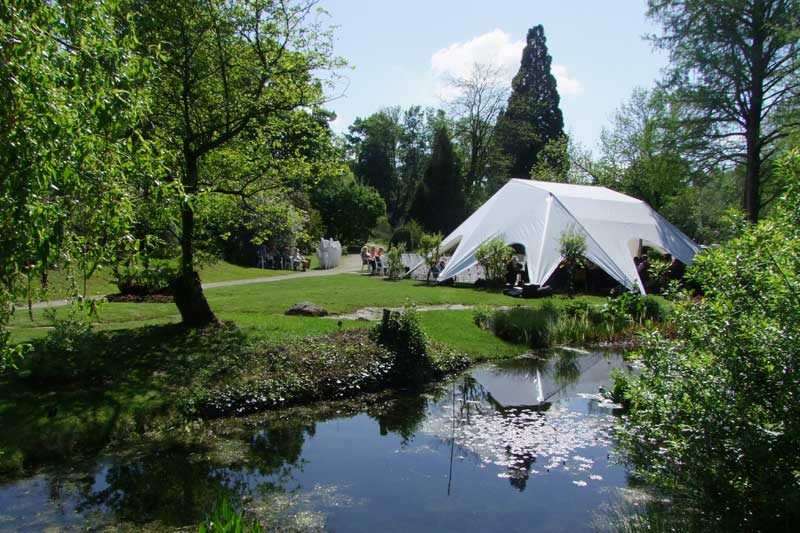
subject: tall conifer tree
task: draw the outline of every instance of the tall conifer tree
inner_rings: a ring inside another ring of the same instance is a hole
[[[466,201],[463,189],[463,180],[459,172],[457,157],[452,144],[450,133],[445,122],[441,121],[435,128],[431,157],[426,168],[422,182],[418,186],[411,208],[411,217],[420,222],[427,231],[448,233],[460,224],[466,216]]]
[[[540,154],[549,141],[559,138],[563,135],[563,116],[559,106],[559,97],[555,79],[551,72],[551,57],[548,53],[543,27],[539,25],[530,29],[527,36],[527,44],[523,51],[520,68],[512,82],[512,90],[506,110],[499,116],[497,124],[497,138],[502,170],[504,174],[503,180],[512,177],[529,177],[531,169],[539,160]]]

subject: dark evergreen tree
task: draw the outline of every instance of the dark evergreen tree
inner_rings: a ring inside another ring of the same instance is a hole
[[[507,108],[498,118],[496,135],[498,144],[500,168],[504,175],[503,180],[512,177],[529,177],[531,169],[538,162],[542,151],[549,141],[560,138],[563,134],[563,116],[559,106],[559,97],[554,76],[551,73],[551,57],[547,51],[543,27],[539,25],[530,29],[527,36],[527,44],[523,51],[520,68],[512,82],[512,92],[509,98]]]
[[[459,165],[446,122],[442,119],[435,127],[431,155],[422,180],[417,189],[410,211],[411,218],[417,220],[429,232],[440,232],[447,234],[460,224],[466,216],[466,201],[463,189],[463,180],[459,172]]]

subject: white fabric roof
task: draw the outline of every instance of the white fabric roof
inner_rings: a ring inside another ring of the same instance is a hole
[[[644,202],[603,187],[544,182],[522,179],[512,179],[448,236],[442,241],[443,250],[455,249],[445,269],[438,277],[439,282],[453,277],[476,264],[475,252],[481,243],[498,237],[508,244],[521,244],[525,247],[528,273],[531,283],[542,285],[560,264],[560,237],[564,231],[570,230],[584,235],[587,246],[586,257],[627,288],[632,290],[636,285],[643,294],[644,290],[633,261],[641,239],[644,245],[656,247],[666,251],[685,264],[690,265],[699,248],[694,242],[662,217]]]

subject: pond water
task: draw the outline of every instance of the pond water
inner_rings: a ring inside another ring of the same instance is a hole
[[[114,525],[132,529],[194,528],[213,501],[223,495],[242,501],[268,525],[281,530],[387,531],[591,531],[601,513],[618,498],[618,490],[628,485],[625,468],[613,462],[611,431],[615,422],[615,407],[596,394],[601,386],[609,387],[611,369],[625,367],[618,355],[561,350],[545,361],[528,357],[479,367],[423,392],[369,401],[357,407],[328,405],[325,410],[288,410],[250,419],[229,421],[225,440],[212,451],[200,443],[189,446],[165,446],[107,456],[92,463],[65,470],[53,470],[0,486],[0,530],[86,529]]]

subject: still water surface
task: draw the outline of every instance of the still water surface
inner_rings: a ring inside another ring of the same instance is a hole
[[[93,463],[65,471],[54,470],[0,486],[0,530],[86,529],[117,525],[127,530],[193,528],[220,494],[243,500],[268,525],[281,530],[388,531],[589,531],[602,519],[603,510],[614,503],[618,489],[627,486],[626,470],[613,462],[611,431],[615,421],[615,408],[596,395],[600,386],[608,387],[610,369],[625,367],[619,357],[595,352],[557,351],[548,361],[526,358],[477,367],[427,391],[380,400],[356,410],[296,416],[294,411],[274,413],[267,419],[236,421],[223,450],[159,448],[104,457]]]

